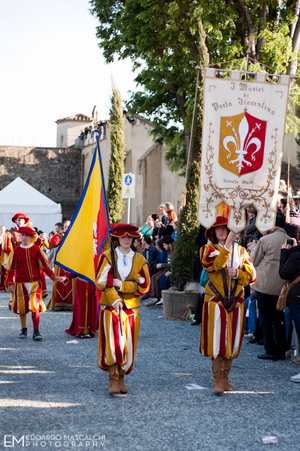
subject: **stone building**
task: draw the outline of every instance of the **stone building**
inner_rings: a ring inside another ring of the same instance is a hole
[[[76,114],[76,115],[59,119],[56,121],[57,127],[57,132],[56,145],[59,149],[59,147],[71,147],[74,143],[78,136],[83,132],[85,128],[89,128],[91,125],[91,118],[83,114]]]
[[[94,123],[97,119],[96,115],[93,119],[83,114],[77,115],[56,120],[57,128],[57,147],[51,148],[12,146],[0,146],[0,190],[17,177],[21,177],[35,188],[56,202],[61,203],[64,217],[70,217],[74,211],[80,195],[84,181],[87,175],[95,146],[95,138],[93,134]],[[141,116],[129,117],[124,111],[125,154],[125,172],[133,172],[136,177],[136,197],[131,203],[131,215],[130,220],[138,224],[142,224],[148,215],[157,212],[157,208],[161,202],[166,201],[172,202],[177,210],[184,204],[185,182],[184,178],[170,171],[165,159],[165,147],[154,140],[151,134],[152,124]],[[287,173],[287,161],[290,157],[291,165],[292,186],[295,192],[300,189],[300,179],[296,169],[297,163],[297,154],[299,147],[291,135],[285,137],[282,173],[284,179]],[[100,121],[101,137],[100,143],[105,180],[108,180],[110,149],[109,122]],[[124,220],[126,216],[127,205],[124,201]]]
[[[165,159],[165,150],[163,146],[155,141],[151,135],[152,127],[151,123],[139,115],[133,118],[129,117],[124,112],[125,155],[126,153],[125,166],[125,172],[134,172],[136,179],[136,191],[135,198],[131,202],[131,211],[130,220],[135,223],[142,224],[148,215],[157,212],[159,204],[164,201],[172,202],[177,210],[183,205],[184,197],[185,179],[170,171]],[[96,142],[90,133],[82,139],[76,140],[76,146],[82,149],[84,180],[87,175]],[[110,153],[109,122],[102,122],[102,130],[100,143],[103,165],[104,176],[106,181],[108,180]],[[124,205],[124,212],[126,212],[127,206],[125,200]]]
[[[74,211],[80,195],[83,184],[89,169],[95,145],[95,139],[92,132],[93,128],[93,119],[83,114],[77,114],[73,116],[57,119],[57,147],[51,148],[12,146],[0,146],[0,190],[17,177],[21,177],[35,188],[56,202],[61,203],[64,217],[70,217]],[[139,116],[130,119],[124,112],[124,125],[126,154],[125,167],[125,172],[133,172],[136,176],[136,197],[131,203],[131,221],[142,225],[147,215],[157,212],[158,205],[163,201],[172,202],[177,210],[183,204],[185,180],[170,171],[164,157],[164,147],[160,144],[155,142],[151,134],[152,126],[150,122]],[[101,124],[101,150],[105,180],[108,180],[110,153],[109,123],[104,120]],[[124,201],[124,213],[126,213],[126,201]]]
[[[74,210],[80,194],[82,186],[82,177],[81,154],[79,150],[73,147],[63,148],[64,147],[51,148],[12,146],[0,146],[0,189],[2,189],[19,176],[42,193],[54,201],[61,203],[64,217],[70,217]]]

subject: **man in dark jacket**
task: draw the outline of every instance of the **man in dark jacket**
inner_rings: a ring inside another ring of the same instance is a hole
[[[287,305],[289,309],[290,317],[291,321],[293,321],[298,341],[300,344],[300,245],[298,245],[295,239],[292,248],[290,244],[286,244],[282,246],[280,261],[280,266],[279,271],[280,277],[286,280],[292,284],[288,291],[287,300]],[[291,378],[291,381],[300,383],[300,373]]]
[[[276,226],[272,231],[260,239],[255,250],[254,259],[254,264],[257,274],[257,279],[253,287],[256,292],[257,301],[264,339],[265,353],[258,356],[258,358],[266,360],[280,360],[285,359],[286,344],[283,312],[279,312],[276,308],[279,295],[284,284],[284,280],[279,277],[279,265],[281,248],[287,241],[290,238],[284,230],[285,220],[283,214],[278,212],[276,219]]]

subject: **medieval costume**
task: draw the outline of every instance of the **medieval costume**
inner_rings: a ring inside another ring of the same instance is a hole
[[[12,242],[11,233],[8,231],[3,231],[1,238],[0,249],[0,256],[1,274],[0,291],[7,291],[7,284],[8,270],[11,264],[13,253],[13,246]]]
[[[56,264],[54,269],[56,277],[64,277],[65,281],[62,283],[57,281],[53,283],[52,296],[51,300],[49,304],[48,308],[52,310],[63,311],[67,311],[72,310],[73,301],[72,296],[72,277],[70,273],[61,268]],[[49,248],[52,249],[58,248],[63,238],[63,234],[57,233],[49,240]]]
[[[12,221],[16,224],[16,228],[11,229],[11,234],[12,238],[13,248],[20,245],[21,241],[21,236],[19,232],[19,227],[28,227],[33,228],[32,220],[24,213],[17,213],[13,216]],[[49,244],[47,240],[40,237],[39,236],[35,228],[36,232],[32,239],[34,243],[40,247],[42,251],[49,248]],[[44,271],[41,267],[41,273],[42,295],[43,299],[47,298],[48,294],[46,283],[46,276]]]
[[[139,329],[139,311],[140,297],[148,292],[150,285],[150,279],[148,265],[144,257],[131,249],[133,239],[139,237],[138,227],[128,224],[114,224],[112,228],[111,237],[118,241],[118,245],[114,251],[108,251],[102,255],[99,264],[99,269],[96,280],[96,286],[102,291],[99,330],[98,364],[101,369],[109,372],[109,393],[114,396],[126,395],[128,390],[124,383],[124,375],[131,372],[133,367],[137,350]]]
[[[94,285],[79,278],[73,278],[73,314],[71,326],[65,331],[67,334],[81,338],[92,338],[95,336],[98,326],[98,303],[96,295],[96,289]]]
[[[216,223],[208,232],[209,243],[200,249],[200,257],[203,267],[208,273],[208,282],[205,288],[205,294],[202,318],[201,339],[200,351],[203,355],[211,358],[214,381],[214,394],[219,395],[226,391],[231,391],[232,387],[228,380],[229,373],[232,365],[232,359],[237,358],[240,352],[243,336],[245,311],[244,302],[244,287],[254,282],[255,276],[255,271],[247,251],[234,240],[234,235],[227,228],[227,219],[223,217],[217,217]],[[219,236],[223,233],[223,238]]]
[[[16,247],[20,245],[21,241],[21,235],[19,232],[19,227],[24,226],[31,223],[30,218],[24,213],[17,213],[12,217],[12,221],[17,226],[7,230],[3,229],[0,240],[1,240],[0,247],[0,264],[1,272],[0,291],[7,291],[8,287],[8,270],[11,265],[13,256],[13,252]],[[11,310],[12,300],[12,295],[8,305]]]
[[[8,277],[8,285],[13,286],[13,294],[12,311],[20,316],[22,331],[21,329],[20,338],[27,338],[26,315],[31,310],[34,329],[33,339],[39,342],[42,338],[39,331],[39,319],[40,313],[44,312],[46,308],[42,298],[41,273],[41,267],[49,277],[54,281],[55,275],[48,265],[47,259],[41,250],[39,246],[32,241],[29,245],[21,244],[14,251],[12,262]],[[31,227],[21,227],[19,230],[22,235],[26,237],[30,237],[34,240],[36,233]]]
[[[48,296],[48,290],[46,282],[46,276],[45,272],[41,267],[41,279],[42,295],[43,299],[46,299]],[[41,237],[37,235],[37,237],[35,241],[35,244],[39,246],[42,252],[45,252],[47,248],[48,250],[49,248],[49,243],[47,239],[41,238]]]

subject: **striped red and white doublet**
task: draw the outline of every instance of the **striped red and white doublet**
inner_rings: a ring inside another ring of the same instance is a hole
[[[230,256],[230,251],[223,246],[209,243],[200,250],[200,257],[203,267],[208,273],[208,277],[209,281],[205,288],[205,296],[202,317],[200,348],[200,352],[205,356],[215,358],[219,357],[230,359],[238,357],[242,343],[244,331],[245,308],[244,305],[244,286],[251,284],[255,281],[255,270],[246,249],[238,245],[237,253],[239,257],[239,265],[237,269],[237,277],[231,281],[231,293],[233,293],[235,298],[235,304],[233,309],[229,311],[225,308],[222,301],[228,294],[228,287],[223,286],[229,284],[228,267],[228,260]]]
[[[113,281],[114,277],[110,251],[108,251],[101,256],[97,278],[96,285],[102,292],[101,301],[101,307],[99,329],[98,364],[101,369],[106,370],[111,366],[117,365],[123,369],[126,374],[130,373],[134,364],[137,348],[138,341],[140,320],[139,313],[140,296],[147,293],[150,287],[150,277],[148,265],[144,257],[138,253],[134,253],[132,258],[131,267],[128,268],[128,275],[121,282],[121,287],[117,290],[113,285]],[[120,329],[119,312],[111,306],[116,300],[121,300],[123,305],[121,310],[122,334]],[[118,254],[116,253],[115,257],[116,265],[119,272],[118,259]],[[118,273],[117,276],[121,278]]]
[[[23,315],[28,313],[30,311],[34,313],[37,312],[46,312],[46,307],[42,298],[42,289],[39,281],[34,282],[24,283],[16,283],[14,290],[12,302],[12,310],[14,313]]]
[[[98,364],[101,369],[107,370],[109,366],[117,365],[123,369],[126,374],[130,373],[134,364],[137,349],[140,321],[138,308],[132,309],[123,308],[120,313],[122,322],[122,336],[120,328],[119,315],[117,311],[111,307],[107,306],[101,306],[100,318],[100,322],[98,358]]]
[[[11,267],[8,274],[8,285],[14,285],[14,290],[12,302],[12,311],[21,314],[26,314],[29,310],[33,312],[44,312],[46,309],[45,305],[42,299],[42,273],[46,273],[53,281],[55,275],[49,266],[47,258],[41,250],[39,246],[34,244],[27,246],[17,246],[14,251]]]
[[[245,311],[243,298],[240,298],[237,302],[235,307],[232,312],[228,312],[220,301],[218,302],[214,299],[204,302],[203,311],[203,316],[201,336],[201,351],[203,355],[210,357],[216,358],[220,356],[228,359],[237,357],[240,352],[243,336]]]

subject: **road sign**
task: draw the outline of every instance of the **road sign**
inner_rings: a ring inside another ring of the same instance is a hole
[[[135,174],[131,173],[125,173],[123,177],[122,196],[125,199],[130,199],[135,198]]]

